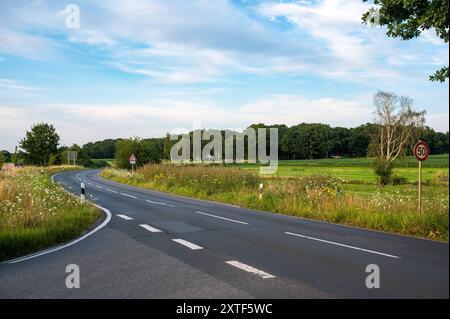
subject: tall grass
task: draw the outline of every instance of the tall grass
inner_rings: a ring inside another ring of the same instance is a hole
[[[448,193],[424,200],[422,213],[418,213],[415,199],[395,194],[380,193],[368,198],[345,193],[339,180],[325,176],[316,175],[274,181],[264,180],[264,191],[262,199],[259,199],[258,185],[261,181],[259,177],[244,169],[224,167],[200,166],[147,165],[132,174],[127,170],[108,169],[102,172],[102,176],[116,181],[156,190],[228,203],[250,208],[338,223],[373,229],[441,240],[448,240],[448,214],[449,204]]]
[[[0,261],[24,255],[55,244],[64,242],[80,235],[94,223],[100,216],[99,211],[89,204],[82,204],[77,200],[52,183],[49,174],[61,169],[52,167],[48,170],[34,167],[29,167],[7,172],[0,172]]]

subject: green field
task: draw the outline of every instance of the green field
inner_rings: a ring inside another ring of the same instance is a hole
[[[324,175],[334,177],[348,183],[354,183],[377,184],[378,178],[372,168],[373,158],[343,158],[341,159],[296,160],[291,160],[279,161],[278,172],[272,177],[296,177],[312,175]],[[449,165],[449,156],[445,154],[430,156],[423,164],[423,182],[427,185],[439,185],[444,184],[448,181]],[[399,160],[395,163],[394,176],[405,177],[409,183],[417,183],[418,179],[418,161],[413,157],[407,157]],[[257,173],[259,169],[259,165],[255,164],[234,164],[234,166],[253,171]]]
[[[283,160],[279,162],[283,166],[292,166],[335,167],[371,167],[375,158],[365,158],[335,158],[323,159],[301,160]],[[423,162],[423,167],[445,168],[449,167],[449,154],[440,154],[438,155],[430,155],[428,159]],[[409,156],[396,160],[396,167],[417,167],[417,161],[414,156]]]

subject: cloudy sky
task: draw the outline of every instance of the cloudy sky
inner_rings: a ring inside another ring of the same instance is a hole
[[[440,131],[448,130],[449,83],[428,82],[428,76],[448,62],[448,46],[441,43],[432,32],[426,32],[418,39],[408,41],[386,38],[384,28],[371,28],[361,24],[361,15],[370,5],[359,0],[284,1],[228,0],[171,1],[133,0],[87,1],[15,1],[1,0],[0,5],[0,149],[13,150],[18,141],[33,123],[44,121],[54,123],[64,144],[83,143],[99,139],[134,136],[155,137],[180,128],[191,129],[194,121],[204,127],[240,129],[256,122],[294,124],[302,122],[320,122],[348,128],[373,120],[372,96],[378,90],[387,90],[411,97],[418,108],[427,110],[427,124]],[[76,4],[80,12],[80,28],[67,28],[73,25],[66,7],[70,3]]]

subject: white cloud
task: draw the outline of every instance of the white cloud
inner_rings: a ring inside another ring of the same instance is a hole
[[[0,78],[0,89],[3,88],[15,90],[24,91],[39,91],[42,89],[34,87],[25,85],[17,81],[9,79],[4,79]]]
[[[30,35],[26,33],[4,29],[3,30],[0,25],[0,53],[12,54],[30,59],[39,60],[47,59],[50,56],[54,55],[54,51],[51,47],[51,42],[45,38],[38,36]]]
[[[425,30],[421,32],[420,40],[426,42],[439,46],[446,46],[445,42],[437,36],[436,32],[434,30],[430,29],[429,30]]]
[[[448,132],[449,130],[449,113],[447,112],[442,112],[444,113],[439,113],[427,114],[426,117],[426,125],[431,127],[433,128],[437,131],[444,132]]]

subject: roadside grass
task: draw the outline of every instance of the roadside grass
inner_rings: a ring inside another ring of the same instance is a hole
[[[61,171],[63,167],[50,167],[46,169],[35,167],[28,167],[6,172],[0,172],[0,261],[6,260],[25,255],[72,239],[82,234],[94,224],[100,217],[100,211],[91,205],[82,203],[62,190],[59,186],[52,183],[50,178],[51,174]],[[64,169],[74,169],[72,166]]]
[[[414,236],[447,241],[448,239],[449,196],[442,186],[431,189],[423,199],[423,210],[419,214],[417,210],[417,202],[411,185],[390,186],[381,190],[372,185],[368,190],[364,184],[346,184],[333,177],[321,175],[310,175],[293,178],[282,178],[262,179],[251,171],[237,167],[153,165],[144,166],[133,173],[126,170],[105,169],[100,176],[119,182],[155,190],[231,204],[249,208],[366,228]],[[263,199],[259,199],[258,184],[264,183]],[[358,190],[365,191],[363,195],[356,193]]]

